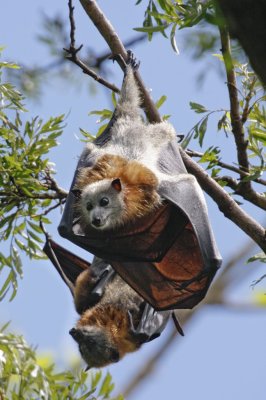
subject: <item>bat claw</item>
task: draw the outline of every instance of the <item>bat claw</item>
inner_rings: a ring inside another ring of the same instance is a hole
[[[182,328],[176,316],[175,312],[172,312],[172,317],[176,328],[178,332],[181,336],[185,336]]]
[[[131,66],[134,72],[137,71],[140,65],[140,61],[135,58],[137,57],[135,57],[133,52],[131,51],[133,50],[128,50],[127,53],[128,57],[126,63],[126,64]]]

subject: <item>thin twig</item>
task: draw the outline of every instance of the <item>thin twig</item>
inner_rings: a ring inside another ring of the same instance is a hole
[[[45,178],[44,178],[47,184],[47,188],[50,190],[55,191],[58,196],[57,197],[57,198],[62,199],[67,197],[68,193],[67,191],[60,187],[59,186],[55,179],[53,178],[49,169],[46,169],[45,172]]]
[[[74,8],[72,5],[72,0],[69,0],[68,4],[69,8],[70,30],[70,46],[68,49],[64,48],[67,54],[66,59],[67,59],[75,64],[81,68],[83,72],[84,73],[88,75],[101,84],[111,90],[117,93],[120,93],[120,91],[117,87],[106,80],[97,74],[82,61],[77,55],[83,46],[84,45],[82,45],[77,48],[75,46],[75,27],[74,12]]]
[[[227,186],[233,190],[234,190],[234,193],[237,194],[237,191],[239,183],[238,184],[237,180],[229,176],[218,176],[214,178],[215,181],[219,183],[219,181],[223,181],[226,185]]]
[[[227,186],[234,190],[234,194],[238,195],[242,197],[246,200],[260,208],[264,210],[266,210],[266,198],[265,194],[261,194],[256,192],[253,192],[257,194],[253,197],[251,197],[248,192],[248,194],[246,194],[239,182],[233,178],[229,176],[218,176],[214,178],[217,182],[221,181],[225,182]]]
[[[220,160],[218,160],[216,161],[216,165],[217,165],[228,170],[235,172],[240,175],[244,177],[251,177],[252,175],[232,165],[225,163]],[[194,157],[200,158],[203,157],[204,154],[193,150],[187,149],[186,152],[189,156]],[[252,181],[253,181],[262,185],[266,186],[266,180],[260,178],[252,179]]]
[[[235,179],[229,176],[218,176],[213,179],[217,181],[223,180],[222,181],[226,182],[226,186],[227,186],[234,190],[235,194],[242,196],[246,200],[260,208],[266,211],[266,197],[264,193],[259,193],[253,190],[251,191],[246,191],[242,184]],[[235,172],[239,172],[241,175],[250,177],[251,175],[226,164],[217,160],[217,165],[222,166],[226,168]],[[186,153],[190,156],[202,157],[204,155],[201,153],[195,152],[187,149]],[[260,183],[265,184],[266,182],[260,179]]]
[[[254,93],[254,87],[257,80],[256,77],[254,77],[251,82],[249,90],[246,97],[245,96],[245,101],[242,114],[242,124],[244,125],[247,120],[250,113],[252,109],[252,107],[250,107],[250,100],[251,100]]]
[[[112,52],[112,54],[116,55],[120,54],[125,60],[127,57],[127,53],[122,42],[115,31],[109,20],[105,16],[99,6],[95,0],[80,0],[83,7],[89,17],[105,40],[109,46]],[[160,114],[154,105],[150,95],[143,82],[138,71],[136,71],[135,76],[137,82],[141,92],[142,93],[143,107],[147,116],[148,120],[152,122],[160,122],[161,120]]]
[[[61,206],[65,203],[66,199],[62,199],[64,200],[60,200],[59,202],[52,206],[46,209],[43,213],[35,215],[36,217],[40,217],[45,216],[52,211],[57,208]]]

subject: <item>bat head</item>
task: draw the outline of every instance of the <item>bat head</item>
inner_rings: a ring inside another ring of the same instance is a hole
[[[120,358],[120,355],[118,350],[110,340],[105,332],[96,326],[92,327],[72,328],[69,332],[72,337],[78,344],[80,353],[82,357],[87,364],[89,369],[90,367],[100,368],[112,363],[118,362]]]
[[[94,367],[98,368],[117,362],[123,358],[127,353],[136,351],[147,340],[146,336],[139,332],[134,331],[131,324],[132,318],[129,318],[128,312],[112,305],[100,306],[87,310],[83,313],[76,326],[70,330],[70,334],[77,343],[82,357],[89,367]]]
[[[79,209],[81,216],[85,223],[94,228],[97,229],[103,230],[112,228],[116,226],[122,215],[125,208],[123,197],[122,188],[120,179],[103,179],[103,180],[87,185],[81,192],[79,196]]]

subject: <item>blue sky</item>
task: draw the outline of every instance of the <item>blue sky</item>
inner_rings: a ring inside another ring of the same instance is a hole
[[[265,394],[265,378],[266,364],[265,351],[266,317],[264,309],[246,312],[240,312],[235,309],[222,309],[218,307],[208,307],[199,311],[191,323],[185,327],[185,338],[177,336],[176,342],[161,359],[147,381],[132,395],[132,399],[143,400],[149,398],[156,400],[163,398],[188,400],[197,399],[211,400],[263,398]],[[228,107],[225,78],[217,73],[214,67],[219,61],[211,56],[202,63],[193,61],[187,53],[182,32],[177,32],[177,41],[180,51],[179,57],[174,54],[168,41],[158,35],[153,42],[141,44],[134,50],[141,63],[140,72],[147,87],[152,89],[152,97],[156,100],[163,94],[168,96],[161,113],[171,114],[171,121],[179,133],[186,133],[199,119],[189,108],[189,100],[203,104],[208,108],[215,109]],[[1,303],[0,323],[12,320],[11,329],[24,334],[29,344],[38,345],[39,352],[52,351],[60,365],[66,364],[78,350],[68,332],[77,319],[69,292],[48,261],[35,262],[24,258],[24,278],[20,283],[18,295],[11,304],[7,299]],[[38,115],[44,118],[64,113],[69,113],[64,134],[60,139],[61,145],[51,153],[51,160],[56,163],[59,185],[67,189],[70,185],[77,160],[83,146],[78,140],[79,126],[94,133],[98,128],[94,117],[88,117],[89,111],[110,106],[110,97],[100,87],[94,97],[88,91],[89,79],[81,74],[82,86],[77,89],[52,79],[48,81],[41,102],[28,102],[29,118]],[[41,12],[51,16],[56,12],[67,19],[67,2],[29,0],[25,2],[7,1],[2,9],[0,30],[1,34],[0,44],[6,46],[3,58],[32,65],[36,63],[46,65],[48,59],[46,50],[34,39],[41,29]],[[141,25],[144,7],[136,7],[133,1],[117,0],[113,2],[99,2],[123,40],[132,37],[132,28]],[[246,239],[244,234],[232,223],[224,218],[212,200],[207,199],[211,221],[224,263]],[[123,361],[109,368],[119,392],[164,341],[170,330],[170,325],[162,337],[145,346],[137,353],[127,356]],[[76,8],[77,42],[90,45],[100,52],[106,48],[77,1]],[[243,264],[242,268],[255,271],[243,284],[229,288],[227,301],[246,304],[254,294],[250,287],[252,279],[258,278],[264,271],[255,264]],[[209,140],[217,145],[226,145],[225,161],[233,163],[233,140],[226,140],[221,133],[217,134],[215,124],[211,122],[208,132]],[[60,219],[60,213],[53,213],[52,237],[68,248],[75,249],[72,245],[58,237],[56,228]],[[119,86],[122,78],[119,68],[110,62],[111,80]],[[198,85],[196,78],[202,69],[209,70],[203,87]],[[260,220],[263,214],[253,210],[249,205],[245,208]],[[78,254],[88,257],[86,253],[78,249]],[[265,282],[260,288],[265,289]]]

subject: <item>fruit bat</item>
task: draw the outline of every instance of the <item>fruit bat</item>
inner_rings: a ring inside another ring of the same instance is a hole
[[[139,116],[139,96],[138,89],[133,77],[136,64],[129,53],[122,90],[121,98],[111,120],[103,133],[84,149],[79,160],[58,230],[62,236],[107,262],[137,293],[156,310],[167,310],[181,308],[192,308],[203,299],[214,276],[221,263],[221,258],[210,225],[205,201],[202,191],[195,178],[187,173],[180,154],[178,140],[171,139],[172,129],[169,124],[144,124]],[[137,159],[152,171],[158,180],[157,192],[162,201],[155,209],[132,222],[111,230],[101,230],[89,225],[84,228],[77,206],[80,195],[76,188],[80,170],[95,168],[100,157],[113,150],[115,155],[126,157],[131,160]],[[168,134],[168,139],[159,146],[156,145],[155,137],[160,140],[158,134]],[[117,138],[122,128],[124,136],[123,147]],[[143,131],[146,136],[139,134]]]
[[[81,355],[89,367],[101,367],[120,360],[126,353],[134,351],[140,348],[142,344],[146,343],[158,337],[164,329],[172,313],[168,311],[157,312],[147,303],[116,273],[112,267],[102,260],[95,258],[91,264],[60,246],[47,236],[44,251],[50,259],[63,280],[69,288],[74,300],[77,312],[81,315],[76,325],[69,332],[78,344]],[[183,333],[177,321],[173,315],[177,328],[182,335]]]

